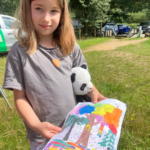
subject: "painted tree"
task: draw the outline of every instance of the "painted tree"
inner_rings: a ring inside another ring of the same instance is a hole
[[[88,120],[88,121],[85,127],[84,128],[82,133],[80,137],[75,143],[78,144],[83,145],[81,146],[87,147],[89,138],[90,137],[90,133],[92,129],[92,127],[96,125],[102,123],[100,122],[104,122],[104,118],[96,114],[91,113],[95,110],[95,107],[93,106],[88,105],[80,109],[80,114],[82,114],[86,115],[86,116]]]
[[[103,147],[107,147],[109,150],[113,150],[115,139],[116,134],[115,136],[111,130],[110,129],[103,139],[102,142],[98,143]]]
[[[80,117],[79,117],[73,114],[71,114],[68,118],[65,124],[65,127],[71,126],[68,132],[65,136],[63,140],[66,141],[67,141],[72,130],[75,124],[81,125],[86,124],[88,120],[86,119],[88,118]]]

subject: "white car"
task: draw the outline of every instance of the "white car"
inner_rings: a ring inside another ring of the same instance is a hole
[[[12,16],[2,15],[0,13],[0,53],[4,52],[8,52],[13,44],[17,41],[17,40],[14,35],[14,31],[16,30],[13,29],[13,25],[15,21],[16,23],[16,18],[10,17]]]
[[[113,34],[117,35],[118,33],[118,26],[114,23],[107,23],[102,29],[103,32],[105,32],[107,28],[109,30],[110,29],[114,31],[115,33]]]

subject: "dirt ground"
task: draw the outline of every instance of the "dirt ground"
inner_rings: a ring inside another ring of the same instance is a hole
[[[125,46],[131,44],[133,44],[134,45],[144,41],[148,40],[148,38],[143,38],[145,39],[133,40],[123,40],[125,41],[118,39],[113,39],[108,42],[103,43],[95,45],[96,46],[92,46],[85,49],[84,52],[86,51],[86,52],[90,51],[94,51],[109,50],[113,50],[121,46]]]

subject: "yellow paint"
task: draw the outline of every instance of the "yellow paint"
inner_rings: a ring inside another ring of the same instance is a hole
[[[80,148],[76,148],[75,150],[82,150]]]
[[[91,113],[98,115],[103,116],[108,112],[111,113],[113,113],[113,112],[115,108],[114,106],[109,104],[106,104],[100,107],[96,107],[94,112]]]
[[[90,133],[91,127],[90,125],[86,125],[87,132],[88,130]]]
[[[56,148],[51,148],[53,147],[47,149],[51,150],[59,150]]]

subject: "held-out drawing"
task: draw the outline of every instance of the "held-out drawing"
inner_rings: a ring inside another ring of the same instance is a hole
[[[68,115],[66,118],[64,125],[61,132],[53,137],[48,143],[45,147],[44,150],[113,150],[117,149],[117,147],[120,135],[121,128],[126,109],[126,104],[114,99],[106,99],[96,104],[84,102],[85,103],[78,103],[75,107]]]

